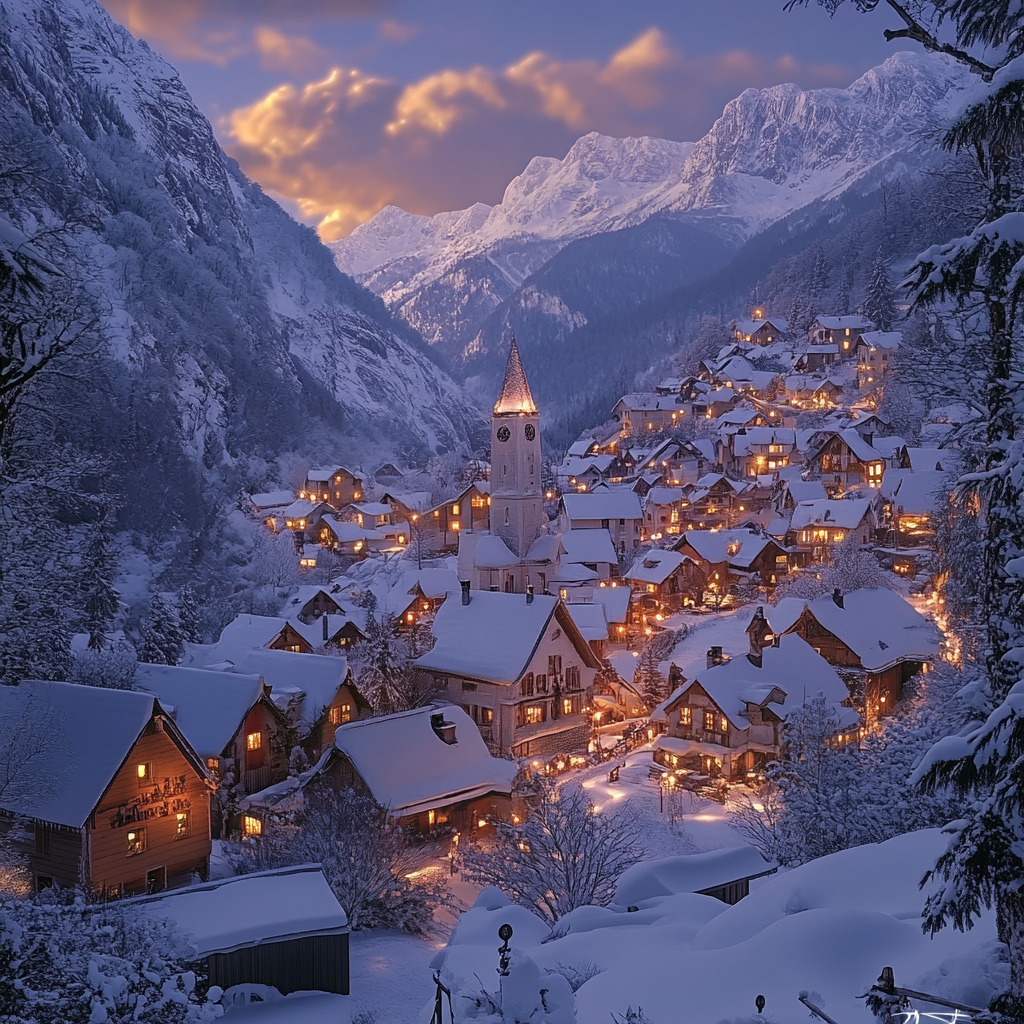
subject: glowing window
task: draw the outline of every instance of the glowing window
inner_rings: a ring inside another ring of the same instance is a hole
[[[262,821],[258,818],[246,814],[243,819],[243,826],[244,834],[250,836],[258,836],[262,834]]]
[[[247,734],[246,741],[246,747],[248,751],[256,751],[262,749],[262,733],[259,731]]]
[[[571,715],[573,713],[573,709],[572,700],[568,698],[564,698],[562,703],[563,705],[563,714],[567,715]]]
[[[713,711],[705,711],[704,716],[704,730],[708,732],[714,732],[715,720],[715,716]]]
[[[175,819],[175,839],[181,839],[186,838],[191,835],[190,822],[190,814],[188,811],[176,812]]]
[[[134,829],[127,832],[127,856],[133,856],[141,854],[146,850],[146,833],[145,829]]]
[[[153,768],[151,764],[143,763],[136,766],[137,777],[140,786],[145,787],[151,784],[153,779]]]
[[[692,711],[689,706],[685,706],[680,709],[680,725],[686,726],[690,726],[692,722]]]
[[[724,733],[728,731],[729,726],[727,718],[723,715],[720,720],[720,731]]]
[[[525,708],[525,718],[526,724],[532,725],[541,723],[544,719],[544,708],[540,705],[532,705]]]

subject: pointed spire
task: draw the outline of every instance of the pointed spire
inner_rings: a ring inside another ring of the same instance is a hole
[[[517,345],[513,334],[501,392],[493,410],[494,414],[511,414],[518,413],[537,414],[537,409],[522,364]]]

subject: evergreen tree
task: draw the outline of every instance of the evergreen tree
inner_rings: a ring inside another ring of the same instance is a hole
[[[186,582],[179,594],[178,603],[178,617],[183,641],[189,643],[200,643],[200,637],[198,628],[199,618],[199,600],[191,582]]]
[[[177,609],[174,603],[161,593],[157,593],[152,599],[149,612],[140,632],[140,643],[138,647],[138,660],[145,663],[175,665],[180,662],[183,652],[183,633]]]
[[[874,260],[863,308],[864,313],[880,331],[889,331],[897,321],[899,315],[895,299],[895,292],[888,271],[888,264],[880,247]]]
[[[669,695],[667,679],[658,666],[660,660],[653,644],[648,643],[641,654],[638,662],[634,681],[643,702],[651,712]]]
[[[108,519],[104,518],[93,534],[84,556],[82,566],[82,577],[85,589],[83,607],[85,615],[85,627],[89,637],[88,644],[89,650],[98,651],[105,646],[107,634],[110,630],[119,607],[119,595],[112,582],[117,570],[116,555]]]

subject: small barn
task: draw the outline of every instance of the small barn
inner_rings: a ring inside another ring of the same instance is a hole
[[[154,918],[172,921],[189,936],[190,944],[198,957],[206,961],[210,984],[226,989],[239,984],[269,985],[285,995],[299,991],[318,991],[350,995],[349,928],[347,916],[327,882],[319,864],[307,864],[229,878],[188,887],[164,896],[142,897],[132,901]]]

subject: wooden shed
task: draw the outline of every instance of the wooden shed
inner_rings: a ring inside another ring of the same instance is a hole
[[[206,961],[210,984],[226,989],[239,984],[269,985],[285,995],[298,991],[319,991],[345,995],[350,994],[349,931],[347,916],[327,882],[319,864],[307,864],[229,878],[180,889],[165,895],[134,899],[153,917],[173,921],[187,934],[198,957]]]

